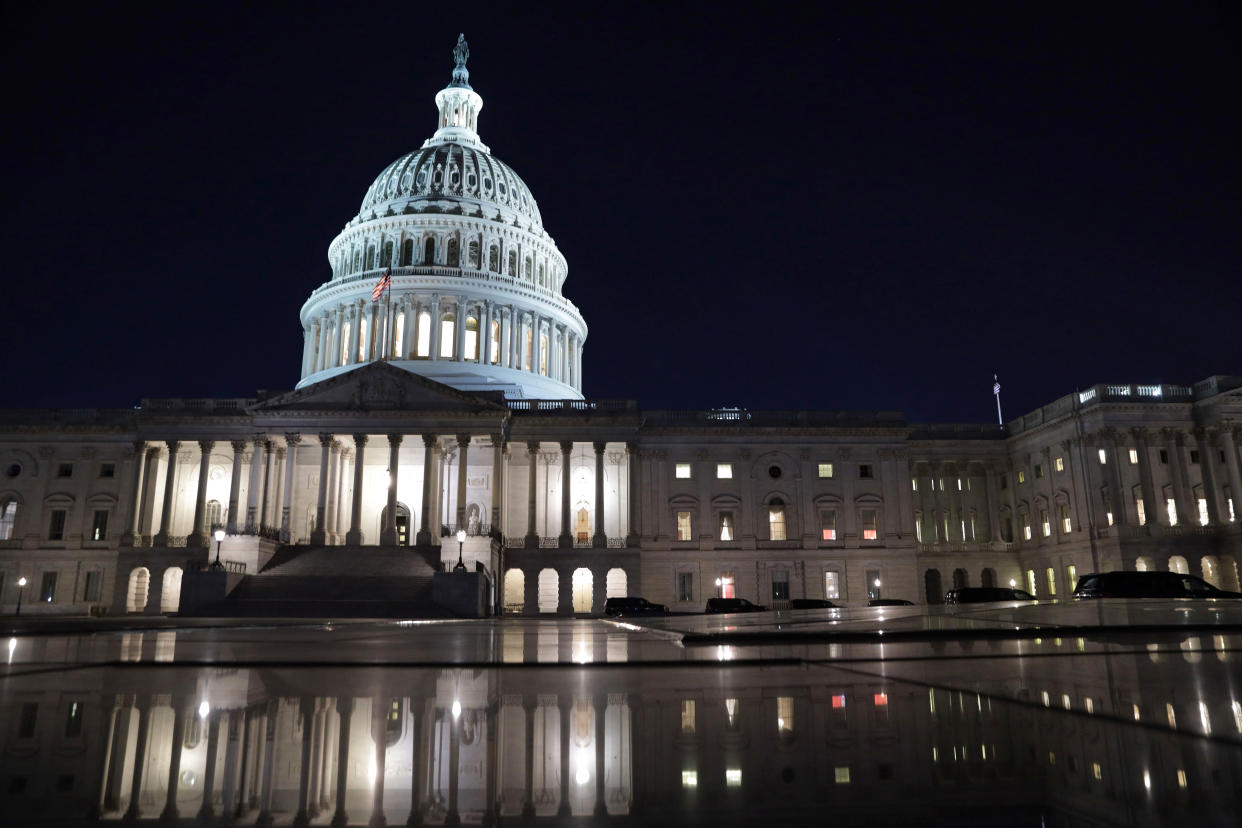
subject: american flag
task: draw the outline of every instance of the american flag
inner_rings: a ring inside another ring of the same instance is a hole
[[[391,267],[388,267],[379,281],[373,289],[372,293],[373,301],[378,301],[387,289],[391,288]]]
[[[999,395],[1001,389],[1001,385],[994,375],[994,384],[993,389],[994,395]]]

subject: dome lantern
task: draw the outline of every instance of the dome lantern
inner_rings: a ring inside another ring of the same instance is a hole
[[[446,142],[455,142],[479,148],[487,153],[488,149],[480,140],[477,131],[478,116],[483,106],[482,98],[469,85],[469,73],[465,65],[469,55],[469,49],[463,34],[459,34],[459,38],[453,52],[455,65],[449,85],[437,93],[435,100],[439,114],[436,132],[423,146]]]

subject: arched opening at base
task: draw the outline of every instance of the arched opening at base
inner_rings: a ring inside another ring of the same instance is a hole
[[[962,568],[956,568],[953,573],[953,587],[956,589],[965,588],[969,586],[969,581],[968,572]]]
[[[545,568],[539,573],[538,582],[538,612],[543,613],[556,613],[558,604],[559,594],[557,571],[551,568]]]
[[[589,569],[584,567],[576,569],[573,573],[572,578],[573,612],[578,613],[588,613],[592,612],[593,594],[593,576]]]
[[[1187,561],[1182,555],[1174,555],[1169,557],[1168,565],[1169,571],[1181,574],[1189,574],[1189,566]]]
[[[164,571],[161,598],[161,613],[177,613],[179,606],[182,577],[183,573],[181,567],[170,567]]]
[[[404,503],[398,502],[396,506],[396,531],[397,537],[396,546],[409,546],[411,534],[411,513],[409,509]],[[388,507],[386,506],[381,510],[380,519],[380,533],[387,526],[388,512]]]
[[[128,581],[126,607],[128,612],[141,612],[145,610],[148,600],[150,573],[146,567],[139,567],[132,570]]]
[[[628,593],[628,585],[626,572],[620,568],[613,568],[608,571],[606,577],[606,598],[612,598],[627,597]]]
[[[997,586],[997,578],[996,571],[991,568],[984,568],[981,572],[981,586],[988,588],[992,588]]]
[[[524,609],[524,603],[525,577],[523,571],[512,567],[504,574],[503,611],[507,613],[521,613]]]
[[[927,569],[924,574],[925,590],[925,600],[928,605],[943,603],[944,599],[944,592],[941,574],[938,569]]]

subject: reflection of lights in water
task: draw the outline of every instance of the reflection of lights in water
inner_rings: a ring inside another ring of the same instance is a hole
[[[17,639],[11,637],[8,642],[8,657],[10,662],[12,661],[13,655],[17,645]]]
[[[368,772],[368,777],[369,783],[373,788],[377,779],[377,768],[374,757],[371,757]]]
[[[574,641],[574,651],[573,660],[580,664],[585,664],[592,661],[591,654],[591,642],[584,636],[577,636]]]
[[[205,719],[207,718],[210,712],[210,707],[208,702],[205,700],[200,703],[198,710],[198,714],[200,718]]]
[[[577,785],[582,786],[586,786],[592,777],[591,769],[593,758],[589,749],[585,748],[581,748],[576,751],[577,755],[577,768],[574,779]]]
[[[1149,792],[1151,788],[1151,779],[1149,770],[1144,770],[1143,775],[1143,780],[1144,786]]]
[[[454,719],[456,719],[460,717],[462,710],[461,706],[460,701],[455,699],[451,707],[451,713]]]
[[[734,659],[734,651],[732,645],[718,645],[717,650],[717,661],[726,661]]]
[[[180,778],[182,784],[188,787],[192,787],[196,784],[197,778],[196,774],[190,770],[186,770],[181,773]]]

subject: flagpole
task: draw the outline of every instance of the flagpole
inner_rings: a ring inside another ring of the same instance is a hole
[[[1002,428],[1004,425],[1000,400],[1000,385],[996,374],[994,374],[994,395],[996,399],[998,419],[998,423]]]

